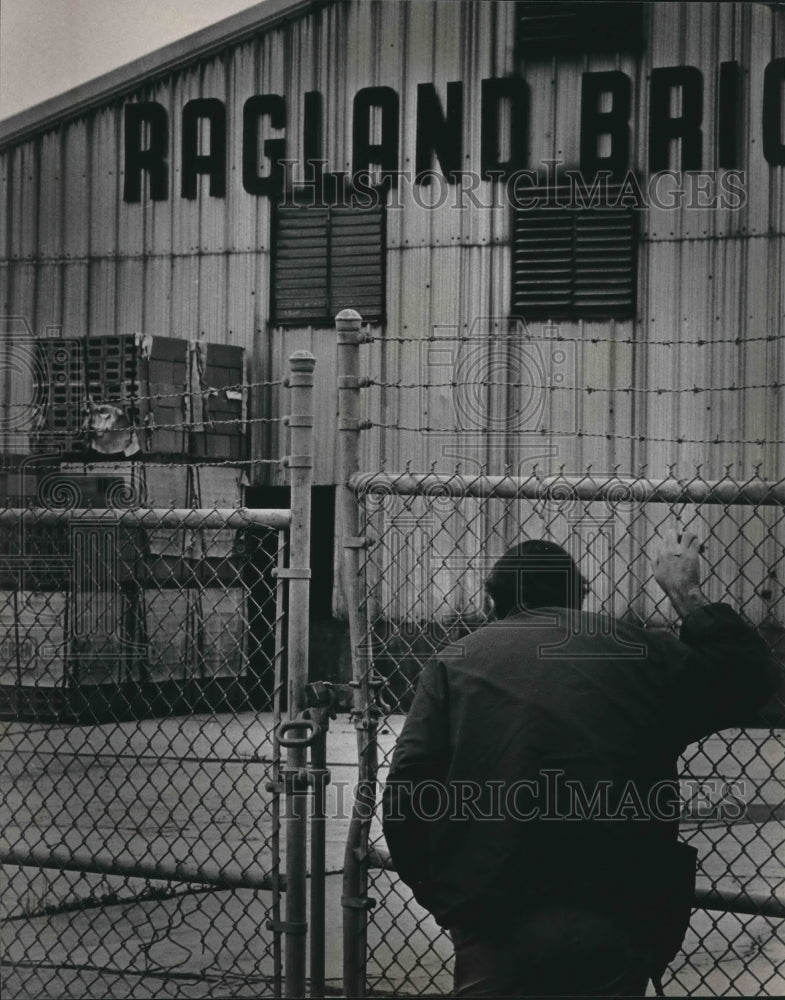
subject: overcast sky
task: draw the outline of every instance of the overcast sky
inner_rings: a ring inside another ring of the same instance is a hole
[[[0,118],[6,117],[64,91],[203,27],[255,4],[259,0],[0,0]]]

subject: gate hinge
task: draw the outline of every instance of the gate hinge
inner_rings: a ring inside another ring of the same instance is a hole
[[[343,539],[343,547],[349,549],[360,549],[370,547],[373,543],[373,539],[369,536],[351,536]]]
[[[357,909],[362,909],[369,910],[373,908],[377,905],[377,901],[370,897],[360,898],[362,897],[350,897],[342,896],[341,899],[342,906],[346,908]]]
[[[300,427],[309,428],[313,427],[313,416],[309,414],[289,414],[291,415],[284,416],[282,420],[283,425],[289,427]]]
[[[308,926],[307,922],[302,922],[275,920],[270,919],[266,923],[266,929],[276,933],[282,932],[286,934],[303,935],[307,933]]]
[[[276,567],[271,570],[271,574],[274,578],[286,580],[287,579],[292,579],[311,580],[311,568],[282,568]]]

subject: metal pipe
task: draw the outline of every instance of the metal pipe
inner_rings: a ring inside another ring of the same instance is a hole
[[[267,873],[251,871],[233,866],[220,866],[214,862],[188,863],[165,859],[154,861],[126,860],[112,856],[39,844],[34,846],[22,842],[13,846],[0,846],[0,864],[27,867],[63,870],[129,877],[198,883],[228,889],[272,890],[274,885],[273,876]]]
[[[365,473],[352,475],[348,483],[354,493],[463,497],[467,496],[560,501],[568,502],[573,499],[614,503],[658,502],[665,503],[698,503],[724,506],[729,505],[782,506],[785,502],[785,483],[754,482],[741,484],[725,481],[699,481],[681,482],[672,478],[656,480],[612,475],[601,479],[587,475],[558,475],[539,477],[492,476],[430,473],[414,474]]]
[[[291,355],[289,380],[291,410],[286,422],[290,429],[290,451],[283,464],[289,469],[291,514],[289,566],[283,573],[288,581],[288,719],[295,720],[306,707],[305,689],[308,679],[310,559],[311,495],[313,473],[313,394],[315,358],[309,351],[296,351]],[[299,998],[306,996],[307,873],[308,795],[307,766],[307,747],[291,743],[287,748],[286,768],[283,775],[286,794],[286,872],[287,880],[284,971],[284,997]]]
[[[781,919],[785,917],[785,900],[773,895],[756,892],[741,891],[737,889],[731,890],[696,888],[695,893],[695,907],[710,910],[716,910],[741,914],[758,915]]]
[[[310,826],[311,850],[310,875],[310,997],[323,998],[325,993],[325,882],[326,860],[326,784],[328,779],[326,743],[327,733],[326,724],[320,728],[311,746],[311,772],[313,783],[313,794]],[[310,709],[312,716],[322,711],[329,719],[328,710]]]
[[[357,734],[358,764],[358,783],[345,850],[342,889],[343,926],[343,990],[347,998],[363,997],[366,992],[368,882],[365,855],[375,795],[375,722],[371,711],[372,703],[358,589],[360,530],[361,526],[355,493],[349,484],[359,471],[360,391],[365,382],[360,375],[359,347],[366,339],[361,329],[362,317],[354,309],[340,311],[336,318],[338,352],[339,450],[339,479],[338,501],[343,549],[344,590],[347,604],[353,672],[353,716]]]
[[[0,508],[0,524],[13,523],[28,520],[42,524],[87,521],[92,524],[98,522],[118,523],[122,526],[135,527],[208,528],[224,528],[237,529],[261,527],[279,530],[289,528],[291,521],[291,511],[283,509],[257,510],[246,508],[208,509],[183,508],[135,509],[122,510],[113,508],[105,509],[88,509],[78,508],[59,510],[44,508]]]
[[[283,958],[281,936],[281,890],[282,878],[280,872],[281,862],[280,849],[281,785],[281,750],[278,738],[278,725],[281,720],[281,713],[284,655],[285,651],[283,630],[285,615],[284,579],[279,574],[285,566],[287,540],[284,531],[278,531],[277,544],[275,587],[275,609],[273,673],[273,731],[272,735],[273,755],[271,778],[272,801],[271,814],[273,827],[270,839],[273,891],[271,909],[273,940],[273,996],[279,999],[282,995],[283,977]]]

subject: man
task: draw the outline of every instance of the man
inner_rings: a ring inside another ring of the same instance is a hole
[[[396,746],[384,795],[384,832],[398,873],[453,938],[456,952],[455,989],[456,996],[643,995],[649,978],[657,978],[680,946],[688,922],[694,887],[694,850],[678,841],[677,758],[689,743],[748,717],[773,694],[777,675],[762,639],[726,604],[710,604],[699,586],[699,546],[694,534],[669,532],[654,563],[654,576],[683,620],[680,639],[580,610],[586,587],[574,561],[558,544],[530,540],[514,546],[496,564],[486,584],[498,619],[436,655],[424,667],[413,703]]]

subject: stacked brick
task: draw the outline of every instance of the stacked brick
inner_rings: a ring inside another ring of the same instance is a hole
[[[106,454],[165,457],[179,459],[217,458],[241,461],[246,457],[243,418],[244,349],[228,345],[192,343],[182,339],[128,335],[84,338],[49,338],[36,341],[36,397],[40,404],[38,425],[31,435],[32,452],[66,456]],[[101,427],[117,428],[112,439]]]

